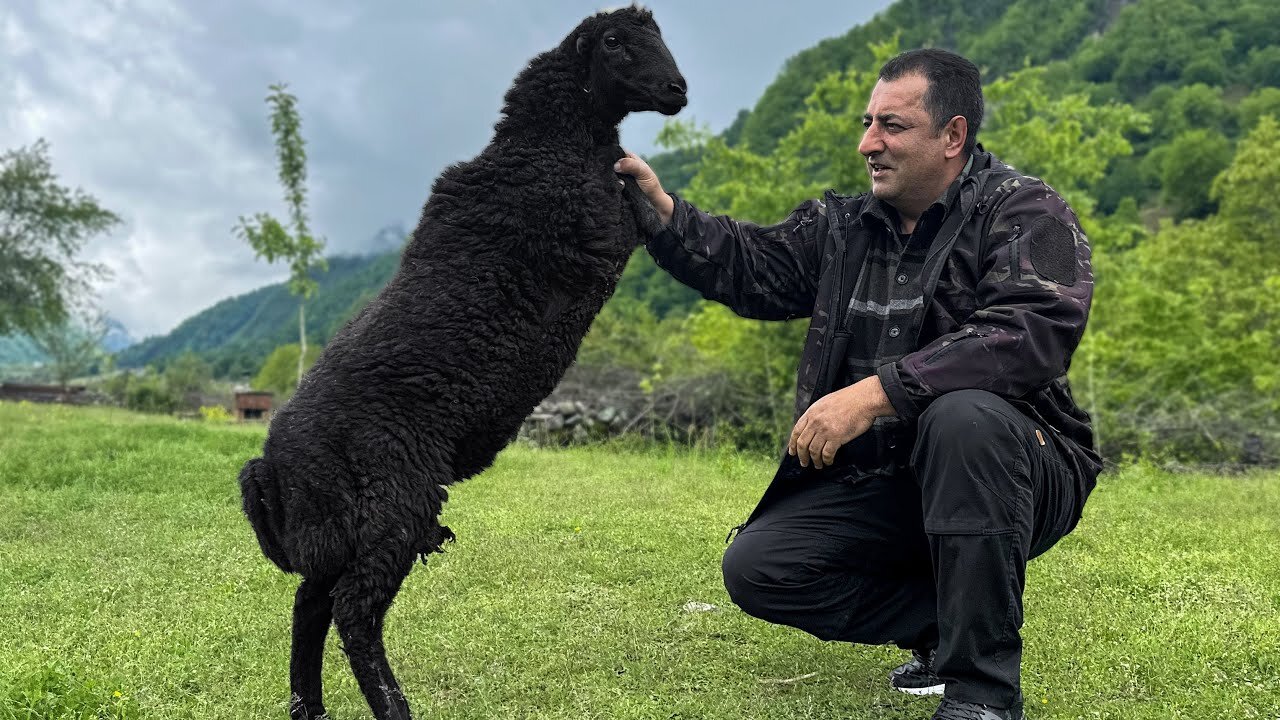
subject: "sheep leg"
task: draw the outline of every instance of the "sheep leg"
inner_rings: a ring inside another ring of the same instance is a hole
[[[321,671],[325,641],[332,618],[332,598],[329,594],[334,585],[333,580],[304,579],[296,591],[293,615],[293,629],[290,668],[290,681],[291,691],[290,714],[291,720],[319,720],[327,717],[322,700]]]
[[[376,550],[358,559],[338,581],[334,591],[333,614],[338,631],[358,684],[377,720],[412,720],[409,707],[387,660],[383,640],[383,619],[404,578],[412,567],[413,553],[404,548]]]

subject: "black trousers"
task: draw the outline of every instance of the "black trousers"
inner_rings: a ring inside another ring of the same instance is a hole
[[[1076,526],[1093,479],[1082,480],[1061,440],[996,395],[978,389],[949,393],[935,400],[920,417],[908,465],[893,474],[867,474],[836,466],[779,476],[785,487],[773,488],[728,549],[723,560],[724,583],[734,602],[754,617],[802,629],[822,639],[938,650],[935,666],[950,698],[1009,708],[1020,696],[1022,601],[1027,560],[1047,550]]]

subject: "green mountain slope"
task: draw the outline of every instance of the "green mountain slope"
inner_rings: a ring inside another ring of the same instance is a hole
[[[9,365],[24,365],[45,360],[45,355],[38,349],[30,338],[24,335],[12,335],[8,336],[0,336],[0,366]]]
[[[298,299],[290,295],[284,282],[222,301],[186,320],[167,335],[148,338],[117,355],[117,364],[122,367],[138,367],[150,364],[161,365],[187,351],[193,351],[211,364],[216,375],[236,378],[254,374],[274,347],[298,340]],[[319,291],[306,305],[308,342],[324,344],[344,322],[380,291],[399,266],[399,250],[372,256],[328,258],[329,271],[318,275]]]

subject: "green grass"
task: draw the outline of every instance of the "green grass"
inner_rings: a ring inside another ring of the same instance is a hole
[[[799,632],[754,620],[731,606],[719,579],[724,533],[747,513],[772,473],[768,458],[595,448],[547,452],[514,446],[487,473],[455,488],[445,518],[460,540],[411,574],[388,618],[388,652],[419,718],[914,719],[930,717],[935,701],[903,697],[885,688],[885,674],[903,655],[894,649],[823,643]],[[208,425],[112,411],[0,404],[0,718],[286,718],[289,612],[296,578],[281,574],[262,557],[240,510],[235,478],[241,463],[260,448],[262,428]],[[1227,478],[1168,475],[1142,466],[1104,476],[1078,531],[1029,567],[1024,684],[1032,719],[1280,718],[1280,477],[1273,473]],[[369,716],[333,634],[324,669],[328,704],[335,720]],[[714,612],[684,612],[689,600],[715,604]],[[789,685],[766,682],[812,674]]]

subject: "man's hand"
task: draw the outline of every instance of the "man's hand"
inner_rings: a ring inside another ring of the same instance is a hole
[[[807,467],[811,461],[816,469],[831,465],[839,448],[869,430],[876,417],[896,415],[877,376],[873,375],[846,388],[827,394],[812,404],[796,423],[788,443],[788,454],[798,456],[801,465]]]
[[[617,161],[614,166],[615,172],[633,176],[640,188],[653,206],[664,226],[670,224],[674,211],[674,202],[663,189],[658,177],[646,162],[633,153],[627,151],[625,157]]]

